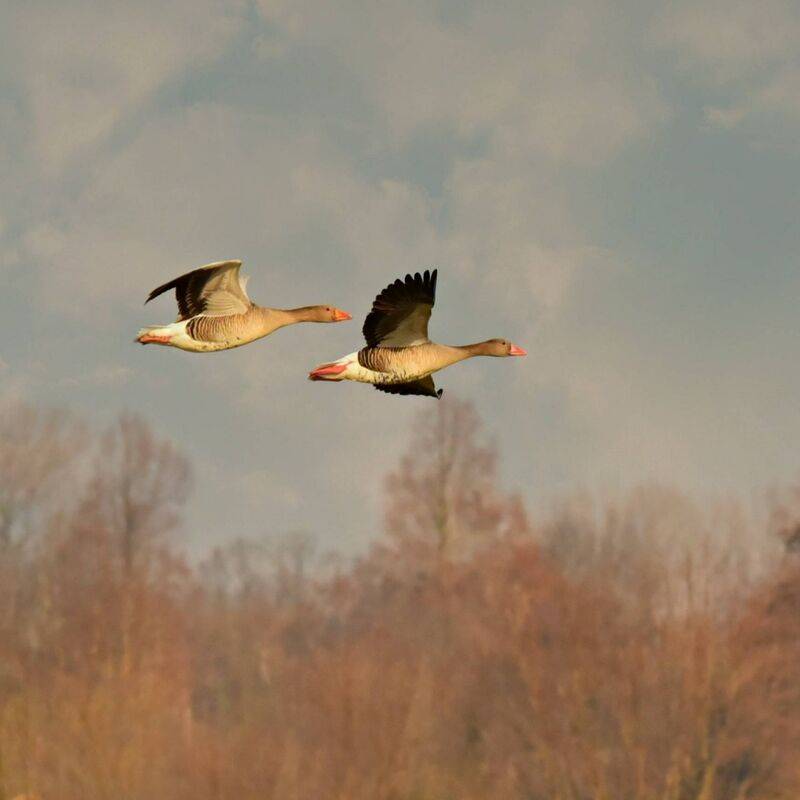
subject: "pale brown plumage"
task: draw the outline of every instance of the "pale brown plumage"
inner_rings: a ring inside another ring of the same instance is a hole
[[[209,352],[237,347],[268,335],[282,327],[301,322],[336,322],[351,319],[350,315],[332,306],[317,305],[291,309],[278,309],[259,306],[252,302],[245,291],[246,279],[240,276],[241,261],[233,260],[210,264],[187,273],[154,289],[147,298],[146,303],[171,289],[175,290],[179,313],[176,322],[165,326],[151,326],[140,331],[136,340],[143,344],[153,343],[167,345],[193,352]]]
[[[503,339],[493,339],[471,345],[453,346],[434,343],[428,337],[428,324],[435,301],[437,270],[427,271],[406,276],[405,280],[396,280],[377,296],[363,326],[367,347],[336,362],[320,365],[308,375],[313,380],[352,380],[371,383],[381,391],[398,394],[413,394],[440,397],[443,390],[436,390],[431,374],[466,359],[477,356],[515,356],[526,355],[524,350]]]

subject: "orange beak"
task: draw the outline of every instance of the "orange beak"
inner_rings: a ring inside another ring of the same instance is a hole
[[[512,343],[509,352],[509,356],[527,356],[527,351],[522,348],[517,346]]]
[[[334,321],[345,321],[352,320],[352,315],[345,311],[336,308],[333,312]]]

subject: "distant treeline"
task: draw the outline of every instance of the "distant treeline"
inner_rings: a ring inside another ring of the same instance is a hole
[[[356,562],[332,561],[318,545],[336,538],[265,531],[264,541],[235,541],[191,569],[178,546],[182,508],[189,495],[190,469],[186,459],[138,418],[124,416],[107,431],[97,431],[66,413],[10,404],[0,411],[0,800],[23,794],[43,800],[783,800],[800,798],[800,493],[789,488],[768,499],[761,521],[729,502],[707,509],[671,490],[650,486],[603,500],[581,494],[554,502],[541,519],[531,519],[519,497],[502,485],[497,456],[470,405],[443,400],[414,424],[407,450],[385,481],[385,520],[370,551]]]

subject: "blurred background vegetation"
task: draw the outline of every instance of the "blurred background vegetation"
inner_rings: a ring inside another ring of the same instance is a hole
[[[580,493],[558,499],[533,519],[517,497],[503,488],[497,454],[470,405],[446,400],[422,412],[409,436],[408,449],[385,478],[385,520],[369,552],[349,562],[325,552],[337,535],[337,520],[317,535],[265,530],[263,541],[236,540],[198,560],[187,559],[181,540],[181,512],[190,497],[191,470],[186,458],[138,417],[124,416],[104,432],[63,411],[11,404],[0,411],[0,800],[22,796],[47,800],[257,800],[476,800],[490,797],[535,800],[788,800],[800,794],[800,485],[774,491],[757,514],[731,500],[706,506],[661,486],[643,486],[613,498]]]

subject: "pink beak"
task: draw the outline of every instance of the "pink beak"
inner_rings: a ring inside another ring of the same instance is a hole
[[[520,347],[512,343],[509,352],[509,356],[527,356],[527,351]]]
[[[334,321],[345,321],[352,320],[352,315],[345,311],[338,309],[334,309],[333,315],[334,317]]]
[[[325,380],[327,375],[337,375],[345,371],[348,366],[345,364],[329,364],[318,367],[309,373],[309,380]]]

